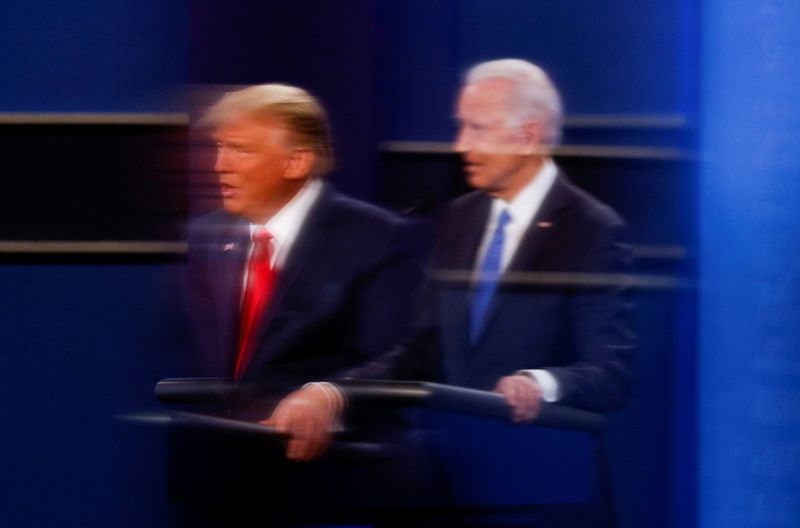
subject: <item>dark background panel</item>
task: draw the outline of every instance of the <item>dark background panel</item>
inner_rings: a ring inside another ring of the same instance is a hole
[[[0,240],[181,240],[187,211],[187,182],[186,129],[180,126],[132,125],[38,125],[0,125],[0,140],[4,150],[5,192],[0,193]]]
[[[557,163],[572,182],[613,207],[627,221],[629,242],[639,245],[679,246],[687,250],[691,247],[696,218],[693,206],[695,181],[691,176],[694,164],[688,159],[657,159],[615,158],[596,156],[556,156]],[[379,191],[377,198],[383,204],[397,211],[407,211],[419,214],[436,213],[453,198],[472,190],[465,184],[459,158],[456,154],[413,152],[381,152],[378,157]]]

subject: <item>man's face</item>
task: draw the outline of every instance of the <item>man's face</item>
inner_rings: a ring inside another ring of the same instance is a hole
[[[291,151],[287,143],[287,131],[278,120],[264,120],[245,116],[241,116],[226,121],[214,131],[213,137],[217,146],[215,169],[219,176],[223,206],[229,213],[243,217],[255,223],[264,222],[285,200],[291,183],[286,178]]]
[[[462,90],[458,99],[456,115],[459,128],[454,148],[460,153],[464,162],[467,181],[472,187],[483,190],[494,196],[506,198],[509,194],[513,195],[531,176],[524,170],[533,150],[532,139],[523,126],[509,126],[513,118],[509,98],[511,87],[509,81],[498,79],[486,79],[466,85]]]

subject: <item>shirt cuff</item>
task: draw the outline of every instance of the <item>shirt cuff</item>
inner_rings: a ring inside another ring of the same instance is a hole
[[[538,384],[542,392],[541,399],[545,402],[551,403],[556,402],[560,399],[560,390],[558,382],[554,375],[546,370],[540,369],[528,369],[519,371],[517,373],[532,377]]]
[[[333,432],[340,432],[344,431],[342,419],[342,415],[347,406],[347,399],[345,394],[338,385],[328,382],[310,382],[303,385],[303,388],[313,386],[322,391],[326,399],[334,412],[334,420],[330,430]]]

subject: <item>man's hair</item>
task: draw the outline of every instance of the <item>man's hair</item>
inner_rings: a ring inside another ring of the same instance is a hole
[[[512,123],[517,124],[522,120],[533,118],[541,121],[544,128],[543,142],[551,146],[557,145],[561,138],[563,114],[559,93],[546,73],[539,67],[529,62],[519,59],[500,59],[477,64],[469,69],[465,77],[466,84],[488,79],[503,79],[512,83],[511,103]]]
[[[284,84],[274,83],[252,86],[225,93],[218,102],[208,108],[200,125],[215,128],[221,126],[231,119],[242,116],[248,116],[263,120],[278,119],[286,126],[290,134],[290,140],[294,145],[309,148],[317,154],[313,172],[318,176],[329,171],[333,166],[334,158],[327,116],[319,101],[312,95],[301,88]]]

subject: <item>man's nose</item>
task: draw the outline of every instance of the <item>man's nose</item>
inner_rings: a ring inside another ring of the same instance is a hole
[[[456,137],[453,146],[453,150],[458,153],[464,153],[470,150],[471,146],[471,141],[466,131],[460,128],[456,135]]]
[[[227,150],[223,148],[218,148],[216,152],[215,162],[214,167],[215,172],[220,173],[228,172],[229,163],[228,160]]]

